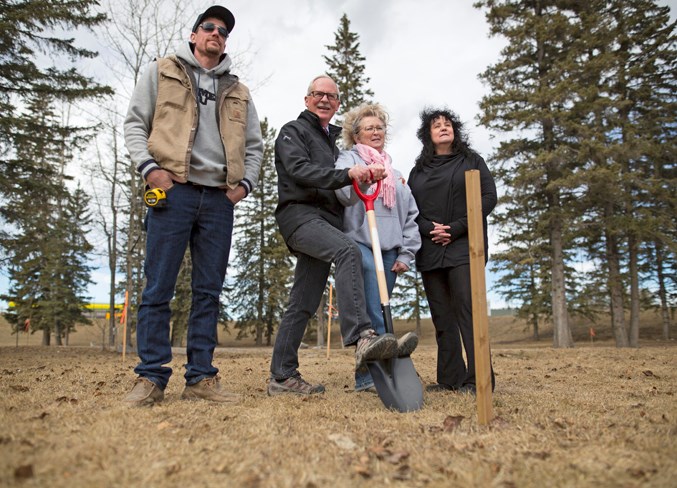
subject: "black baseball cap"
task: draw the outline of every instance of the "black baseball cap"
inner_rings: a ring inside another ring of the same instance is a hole
[[[234,16],[229,10],[224,7],[215,5],[215,6],[210,7],[205,11],[199,15],[192,29],[192,32],[196,32],[199,26],[205,18],[217,18],[223,21],[229,33],[233,30],[235,22]]]

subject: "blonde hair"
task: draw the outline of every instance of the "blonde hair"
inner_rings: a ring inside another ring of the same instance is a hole
[[[349,149],[353,147],[355,143],[354,137],[359,131],[362,120],[366,117],[375,117],[381,120],[385,127],[385,137],[387,141],[388,132],[387,129],[389,121],[389,116],[384,107],[377,103],[364,103],[348,112],[344,115],[343,124],[342,136],[345,147]]]

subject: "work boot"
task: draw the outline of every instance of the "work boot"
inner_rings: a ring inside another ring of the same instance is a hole
[[[151,406],[162,401],[164,398],[164,392],[155,383],[144,377],[139,376],[135,381],[134,385],[130,392],[125,397],[123,401],[130,406]]]
[[[401,357],[410,356],[412,352],[416,349],[419,341],[418,336],[413,332],[408,332],[400,338],[397,342],[397,357]]]
[[[229,392],[225,390],[220,382],[220,378],[217,374],[217,376],[206,378],[192,385],[186,385],[181,397],[182,399],[191,400],[201,399],[221,403],[229,403],[234,404],[241,401],[241,395]]]
[[[273,396],[283,394],[287,394],[308,395],[324,393],[326,388],[321,384],[313,385],[303,379],[300,374],[298,374],[283,381],[279,381],[271,378],[267,390],[268,396]]]
[[[355,357],[355,369],[357,370],[368,361],[373,360],[379,360],[393,358],[397,353],[397,338],[392,334],[387,333],[382,335],[377,335],[373,329],[366,329],[360,333],[360,337],[357,342]]]

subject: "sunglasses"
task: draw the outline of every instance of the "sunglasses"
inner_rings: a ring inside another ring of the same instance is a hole
[[[219,33],[224,39],[228,37],[228,31],[225,27],[219,26],[211,22],[206,22],[199,25],[203,30],[207,32],[211,32],[215,29],[217,29]]]

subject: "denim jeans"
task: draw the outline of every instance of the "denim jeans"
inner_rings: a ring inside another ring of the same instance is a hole
[[[361,253],[356,243],[339,230],[323,219],[317,218],[303,224],[289,237],[287,244],[297,257],[294,281],[290,294],[288,305],[280,324],[276,337],[271,364],[271,377],[279,381],[298,374],[298,351],[309,320],[316,312],[324,292],[332,261],[335,265],[335,276],[340,326],[344,345],[348,346],[356,343],[362,330],[372,328],[366,308],[364,289]]]
[[[363,276],[364,286],[367,311],[374,329],[380,335],[386,333],[382,310],[375,265],[371,246],[367,246],[361,243],[357,243],[362,254]],[[391,269],[397,258],[399,252],[395,249],[386,251],[382,251],[382,256],[387,287],[389,298],[392,293],[397,276]],[[366,388],[372,385],[373,381],[367,368],[362,368],[355,372],[355,389],[358,390]]]
[[[187,246],[190,246],[192,265],[191,287],[192,301],[187,330],[187,360],[185,376],[186,384],[194,384],[205,378],[215,376],[219,370],[212,365],[213,354],[217,341],[216,331],[219,309],[219,299],[225,277],[231,244],[234,206],[222,189],[189,184],[176,184],[167,191],[167,205],[163,208],[150,208],[146,217],[147,244],[144,268],[146,283],[138,313],[137,342],[140,361],[134,372],[150,380],[163,390],[166,386],[173,371],[165,365],[172,360],[170,337],[170,301],[173,296],[178,274]]]

